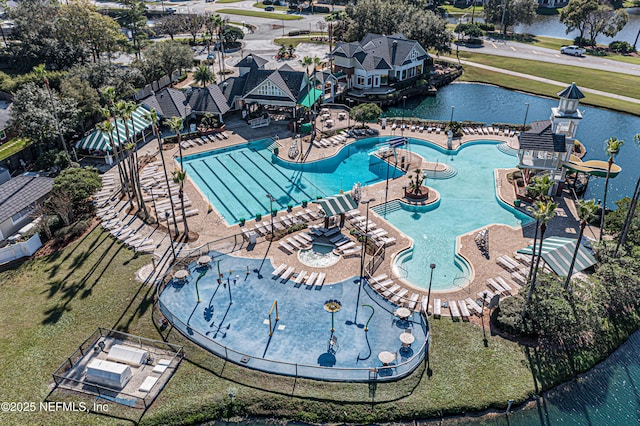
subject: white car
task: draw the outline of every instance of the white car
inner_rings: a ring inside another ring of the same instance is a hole
[[[583,56],[586,52],[586,50],[577,46],[573,45],[569,45],[571,46],[565,46],[561,47],[560,51],[563,55],[564,54],[575,56]]]

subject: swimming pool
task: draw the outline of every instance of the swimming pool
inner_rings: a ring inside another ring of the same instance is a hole
[[[529,216],[501,202],[496,196],[495,187],[494,169],[515,167],[517,158],[500,150],[496,141],[476,141],[464,144],[461,150],[452,152],[423,141],[411,139],[411,151],[431,162],[445,163],[458,171],[447,179],[429,179],[425,184],[440,192],[440,202],[427,206],[412,206],[396,201],[389,204],[385,212],[383,205],[376,206],[373,210],[414,240],[413,249],[404,252],[397,256],[394,263],[394,270],[397,275],[415,285],[424,288],[428,287],[429,265],[435,263],[432,290],[448,290],[466,286],[470,274],[469,267],[464,260],[455,255],[456,237],[467,232],[495,223],[518,226],[528,223],[532,220]]]
[[[348,381],[370,381],[371,368],[378,368],[379,380],[397,379],[408,374],[421,364],[426,352],[428,330],[423,314],[413,312],[406,321],[394,316],[395,306],[381,297],[366,285],[360,286],[357,277],[338,283],[311,287],[294,283],[292,278],[285,280],[271,276],[274,269],[271,263],[262,259],[250,259],[210,252],[213,260],[208,268],[201,268],[194,261],[186,268],[191,272],[185,282],[170,281],[160,293],[159,306],[164,316],[183,334],[203,347],[224,358],[247,367],[272,373],[325,380]],[[408,351],[403,349],[399,336],[409,328],[416,339]],[[327,300],[338,300],[343,307],[333,316],[323,308]],[[396,354],[396,359],[388,366],[383,366],[378,356],[383,350]]]
[[[342,190],[349,191],[357,181],[366,186],[385,180],[389,168],[389,179],[404,175],[403,171],[392,166],[388,168],[386,163],[375,155],[369,155],[388,139],[382,137],[359,140],[342,148],[336,155],[316,161],[304,163],[292,163],[278,158],[272,154],[273,139],[264,139],[237,146],[187,156],[183,158],[184,166],[189,176],[219,213],[231,224],[239,222],[241,218],[248,220],[258,214],[267,215],[270,209],[285,210],[288,205],[297,206],[303,202],[337,194]],[[275,200],[272,205],[266,194],[271,194]]]

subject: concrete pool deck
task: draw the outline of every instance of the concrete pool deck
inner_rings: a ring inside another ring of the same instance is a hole
[[[502,225],[490,225],[489,260],[481,255],[474,242],[475,231],[459,237],[459,253],[472,265],[474,273],[472,282],[462,290],[437,292],[441,300],[462,300],[469,297],[476,299],[477,293],[488,288],[486,279],[498,276],[508,277],[506,271],[496,263],[495,259],[502,255],[512,255],[514,251],[527,245],[533,239],[534,227],[513,228]],[[193,203],[191,208],[198,208],[198,215],[189,218],[190,229],[199,235],[199,240],[183,245],[182,249],[196,248],[208,242],[239,234],[241,230],[239,225],[228,225],[220,215],[212,208],[189,178],[185,185],[185,191]],[[281,147],[280,156],[287,159],[287,151],[294,141],[284,122],[276,122],[267,128],[251,129],[235,120],[230,120],[227,130],[228,139],[183,150],[183,155],[188,155],[243,143],[260,138],[278,136],[277,140]],[[268,258],[275,267],[282,263],[287,263],[299,270],[303,268],[313,269],[299,262],[296,254],[290,254],[278,248],[277,241],[272,244],[260,237],[257,244],[248,251],[246,245],[236,254],[254,258]],[[375,273],[394,277],[391,266],[395,255],[411,246],[411,240],[371,210],[369,218],[395,238],[397,242],[388,248],[385,259]],[[577,235],[578,224],[573,203],[568,197],[558,198],[563,216],[557,217],[549,226],[547,234],[571,237]],[[327,282],[338,282],[359,274],[360,256],[340,260],[327,274]],[[305,141],[301,151],[306,153],[304,161],[313,161],[334,155],[343,145],[337,145],[326,148],[318,148]],[[505,142],[512,148],[517,148],[517,138],[497,135],[466,135],[453,141],[453,148],[475,140],[493,140]],[[506,203],[512,205],[515,198],[512,185],[506,179],[507,170],[499,170],[496,175],[496,183],[499,196]],[[405,128],[404,136],[426,140],[444,148],[447,146],[447,136],[442,131],[440,134],[414,131]],[[377,200],[371,203],[371,208],[385,201],[385,181],[362,189],[362,199],[373,198]],[[400,177],[390,182],[388,200],[402,199],[402,189],[407,183],[406,178]],[[141,154],[147,153],[158,158],[157,142],[151,141],[140,150]],[[392,132],[389,125],[383,131],[378,124],[369,126],[380,131],[380,136],[400,136],[400,131]],[[156,251],[156,257],[161,258],[169,248],[168,239],[163,238]],[[177,147],[163,152],[168,165],[175,164],[174,158],[178,153]],[[406,285],[409,291],[425,295],[426,289]],[[417,159],[413,158],[405,164],[407,169],[418,166]],[[597,235],[588,227],[584,235],[590,237]],[[254,222],[247,220],[246,227],[251,228]],[[293,211],[294,215],[301,207],[295,207]],[[407,284],[396,280],[401,286]],[[337,109],[331,114],[339,114]],[[525,211],[525,204],[520,209]]]

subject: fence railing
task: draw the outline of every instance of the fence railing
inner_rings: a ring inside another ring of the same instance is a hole
[[[420,315],[420,325],[425,333],[426,338],[420,348],[406,361],[398,364],[378,367],[350,368],[326,367],[260,358],[240,352],[225,346],[190,327],[172,313],[159,298],[158,306],[163,315],[185,336],[207,350],[231,362],[256,370],[299,378],[308,378],[327,381],[350,381],[355,382],[388,381],[397,380],[408,375],[417,368],[427,355],[430,338],[424,316]]]
[[[174,359],[183,357],[183,350],[181,346],[158,340],[149,339],[110,329],[98,328],[52,373],[53,379],[57,386],[88,394],[134,408],[147,409],[156,394],[149,393],[144,397],[134,395],[115,389],[84,381],[77,377],[71,377],[67,375],[85,355],[95,348],[99,341],[107,337],[124,343],[130,346],[143,348],[153,355],[156,351],[163,351],[164,356],[167,351],[174,354],[171,363]]]

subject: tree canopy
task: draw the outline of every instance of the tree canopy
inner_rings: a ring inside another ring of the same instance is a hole
[[[349,114],[351,118],[362,123],[375,121],[379,118],[382,113],[382,111],[379,106],[374,103],[365,103],[356,106],[352,108]]]
[[[508,28],[521,23],[530,24],[536,15],[536,10],[539,3],[535,0],[488,0],[484,2],[484,15],[485,21],[497,25],[502,25],[501,30],[503,34],[507,33]]]
[[[347,30],[345,36],[346,41],[353,41],[361,39],[366,33],[387,34],[403,33],[407,38],[417,40],[426,49],[432,48],[439,52],[445,52],[450,51],[451,34],[446,29],[446,21],[432,12],[417,6],[405,0],[361,0],[354,4],[349,4],[346,9],[347,15]]]
[[[578,45],[583,45],[585,40],[585,34],[589,34],[589,42],[595,43],[597,36],[603,34],[612,37],[620,31],[625,26],[628,21],[628,15],[624,9],[615,10],[608,5],[600,4],[598,0],[571,0],[562,10],[560,14],[560,20],[566,27],[566,32],[568,33],[574,30],[578,30],[580,34],[577,40]]]
[[[171,75],[174,71],[183,69],[192,65],[194,54],[190,47],[174,42],[168,41],[166,42],[160,42],[151,44],[143,53],[143,58],[139,60],[134,61],[133,66],[140,70],[147,83],[157,80],[165,75]]]

